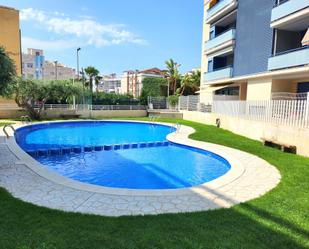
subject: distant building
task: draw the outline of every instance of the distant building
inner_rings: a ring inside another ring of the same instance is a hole
[[[44,51],[39,49],[28,48],[26,53],[22,53],[22,73],[23,77],[30,79],[47,80],[67,80],[75,78],[75,69],[68,67],[57,62],[57,61],[53,62],[46,60],[44,56]]]
[[[127,93],[132,95],[136,98],[139,98],[141,94],[142,88],[142,83],[145,78],[164,78],[164,71],[159,69],[160,68],[149,68],[151,69],[140,70],[142,71],[137,70],[133,70],[125,71],[121,80],[121,92],[123,93]]]
[[[98,86],[98,91],[101,92],[110,93],[114,93],[119,94],[121,91],[121,78],[117,77],[117,75],[115,74],[109,74],[111,75],[107,75],[103,76]]]
[[[43,72],[44,78],[42,79],[47,80],[56,80],[54,79],[61,80],[68,80],[72,79],[76,76],[75,69],[69,67],[58,62],[54,62],[48,61],[46,60],[44,64],[44,74]]]
[[[43,79],[43,73],[44,59],[43,50],[28,48],[27,50],[27,54],[22,53],[22,73],[23,77],[30,79]]]

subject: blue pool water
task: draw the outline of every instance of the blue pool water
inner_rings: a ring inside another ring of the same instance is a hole
[[[171,127],[160,125],[152,125],[140,123],[120,122],[90,122],[73,122],[40,124],[18,129],[16,133],[16,140],[25,151],[32,151],[31,155],[44,166],[64,176],[81,182],[108,187],[136,189],[175,189],[196,186],[222,176],[230,170],[230,164],[223,158],[213,153],[199,149],[173,143],[164,144],[151,142],[165,141],[168,134],[175,130]],[[93,149],[87,152],[82,149],[77,153],[66,151],[68,153],[50,153],[56,148],[67,148],[79,146],[83,148],[89,146],[103,145],[97,150]],[[42,154],[32,152],[37,150],[47,150]],[[132,144],[126,147],[122,144]],[[104,145],[110,145],[105,149]],[[112,145],[122,145],[117,147]]]

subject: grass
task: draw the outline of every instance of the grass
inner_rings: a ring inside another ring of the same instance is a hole
[[[252,201],[234,206],[233,208],[194,213],[161,215],[155,216],[124,217],[114,218],[61,212],[40,207],[15,199],[3,189],[0,189],[0,248],[44,249],[56,248],[54,249],[85,248],[93,249],[104,248],[124,249],[149,248],[201,249],[208,248],[214,249],[255,248],[276,249],[289,248],[294,249],[309,248],[309,158],[283,153],[276,149],[265,147],[259,142],[214,127],[187,121],[177,120],[177,122],[194,127],[197,132],[190,137],[193,139],[220,144],[239,149],[256,155],[266,160],[278,168],[282,176],[282,181],[276,188],[265,195]],[[175,120],[163,120],[169,122],[176,122]]]

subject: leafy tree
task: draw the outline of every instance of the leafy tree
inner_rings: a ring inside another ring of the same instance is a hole
[[[93,100],[93,104],[98,105],[136,105],[140,102],[139,101],[134,99],[132,95],[127,94],[123,94],[109,93],[99,92],[94,98]]]
[[[4,48],[2,47],[0,47],[0,95],[3,96],[7,95],[8,86],[12,81],[15,75],[16,75],[16,71],[15,66],[13,61],[7,54]]]
[[[31,118],[36,119],[41,119],[41,113],[44,107],[44,104],[49,100],[55,100],[59,102],[64,99],[67,101],[74,95],[79,95],[81,90],[77,87],[73,86],[71,82],[63,81],[52,81],[48,82],[38,81],[20,78],[18,77],[13,80],[9,86],[6,97],[14,97],[16,102],[18,106],[23,108],[27,111]]]
[[[168,79],[162,78],[145,78],[142,83],[143,86],[140,98],[140,103],[144,105],[148,104],[147,103],[147,100],[149,96],[154,97],[162,96],[166,96],[167,80]]]
[[[179,97],[178,95],[172,95],[168,97],[168,101],[171,107],[176,107],[178,103]]]
[[[169,83],[170,89],[169,89],[172,94],[175,94],[176,90],[181,78],[181,76],[178,69],[180,66],[180,64],[179,64],[172,59],[170,59],[166,61],[165,62],[167,70],[167,75]]]
[[[199,90],[201,77],[201,72],[199,71],[195,71],[190,74],[187,74],[182,78],[181,83],[181,87],[177,89],[177,93],[181,95],[191,95],[195,94],[195,92]]]
[[[98,83],[98,80],[99,70],[92,66],[87,66],[89,67],[85,68],[85,72],[89,78],[88,85],[90,90],[93,91],[93,84],[94,80],[95,82],[97,81]],[[97,86],[98,87],[98,84],[95,83]],[[97,87],[97,92],[98,90],[98,89]]]

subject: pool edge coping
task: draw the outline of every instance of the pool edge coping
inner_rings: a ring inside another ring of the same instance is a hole
[[[15,141],[14,136],[11,136],[7,141],[8,148],[19,160],[18,164],[24,165],[40,176],[54,183],[82,191],[87,191],[87,192],[111,195],[132,196],[174,196],[187,195],[193,192],[203,196],[205,192],[207,196],[207,191],[214,190],[231,183],[243,175],[245,171],[245,167],[238,159],[223,152],[224,148],[231,148],[215,144],[208,143],[190,139],[189,136],[196,131],[192,127],[181,125],[179,131],[173,132],[167,135],[167,139],[171,142],[204,150],[209,151],[212,153],[216,154],[225,159],[230,163],[231,169],[225,174],[213,180],[200,185],[187,188],[175,189],[165,189],[149,190],[135,189],[115,188],[107,187],[84,183],[65,177],[45,167],[21,149]],[[107,122],[127,122],[151,124],[157,124],[171,127],[175,127],[175,124],[170,123],[129,120],[101,120]],[[70,120],[68,121],[45,121],[39,123],[50,123],[73,122],[96,121],[90,120]],[[19,128],[29,125],[15,124],[13,128]],[[13,135],[11,131],[9,135]]]

